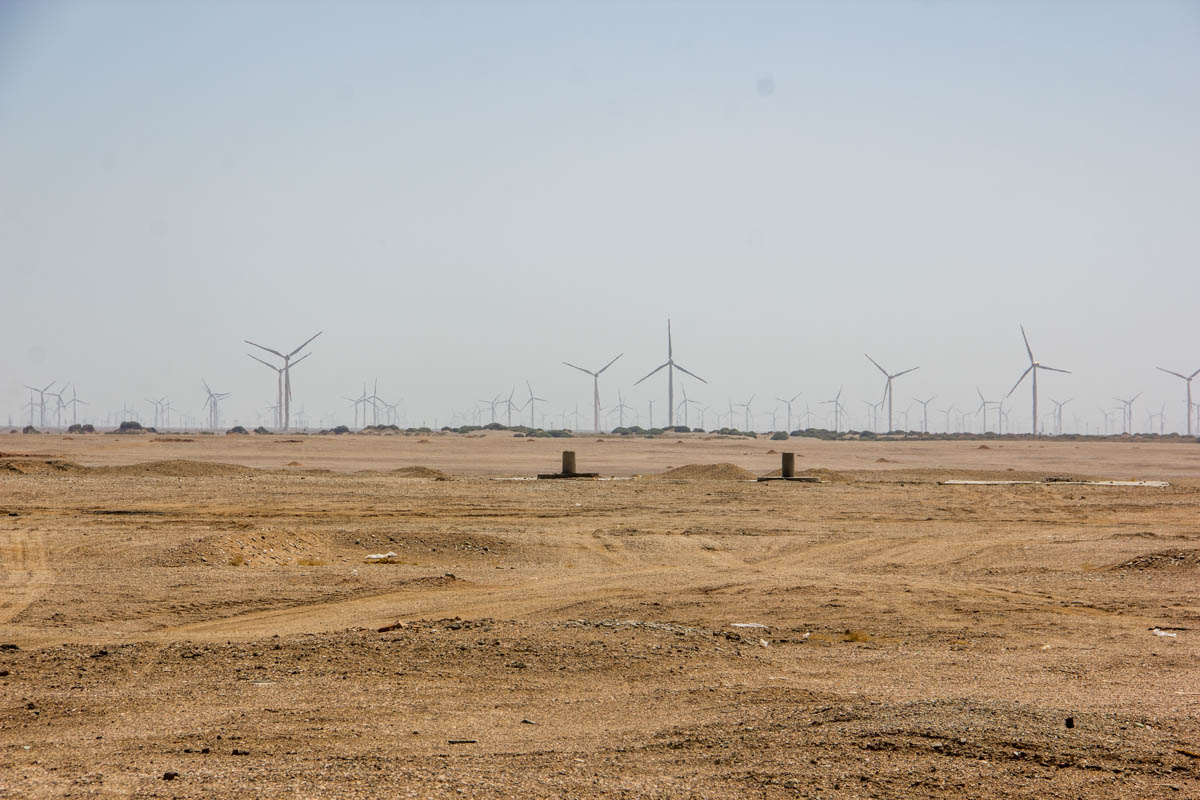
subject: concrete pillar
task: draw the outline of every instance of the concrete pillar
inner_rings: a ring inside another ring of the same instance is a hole
[[[576,455],[574,451],[562,451],[562,474],[572,474],[576,473]]]
[[[787,478],[795,477],[795,454],[791,452],[785,452],[781,454],[782,458],[781,473],[782,477]]]

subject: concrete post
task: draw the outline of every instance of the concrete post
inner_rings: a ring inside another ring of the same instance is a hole
[[[576,459],[574,451],[562,451],[562,473],[567,475],[576,473]]]
[[[785,452],[781,454],[782,458],[781,473],[782,477],[787,478],[795,477],[795,454],[791,452]]]

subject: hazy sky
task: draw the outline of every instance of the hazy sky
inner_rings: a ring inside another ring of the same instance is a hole
[[[1183,383],[1152,368],[1199,369],[1200,137],[1200,5],[1195,2],[430,3],[264,2],[7,2],[0,4],[0,419],[24,420],[25,383],[76,382],[93,416],[158,395],[199,416],[202,376],[230,397],[223,418],[256,425],[275,395],[274,374],[245,357],[244,337],[287,350],[322,328],[311,358],[294,370],[295,403],[311,421],[352,418],[341,396],[378,377],[381,396],[405,399],[409,422],[447,423],[452,411],[529,381],[554,409],[580,407],[590,421],[591,380],[559,362],[597,367],[624,351],[601,385],[606,406],[621,392],[643,412],[651,396],[662,424],[666,376],[631,385],[665,359],[665,318],[673,318],[677,361],[710,382],[689,386],[693,397],[720,407],[757,393],[758,427],[769,427],[770,397],[803,391],[814,411],[842,385],[855,428],[884,385],[864,350],[892,370],[922,366],[896,383],[898,411],[916,394],[975,409],[977,383],[991,399],[1005,394],[1027,364],[1017,324],[1024,323],[1040,360],[1074,373],[1044,376],[1041,397],[1078,398],[1068,409],[1097,425],[1112,396],[1145,391],[1134,424],[1165,401],[1169,428],[1183,429]],[[1029,428],[1029,392],[1014,394],[1013,426]]]

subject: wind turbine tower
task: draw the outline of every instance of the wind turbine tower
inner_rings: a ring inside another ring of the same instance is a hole
[[[888,432],[894,431],[893,424],[893,383],[894,379],[916,370],[919,366],[908,369],[894,374],[890,374],[872,358],[868,354],[863,354],[886,376],[885,394],[888,404]]]
[[[1180,378],[1184,380],[1186,384],[1186,406],[1185,410],[1186,426],[1186,432],[1189,437],[1193,435],[1192,412],[1193,406],[1191,388],[1191,382],[1200,372],[1200,368],[1189,375],[1185,375],[1160,367],[1155,367],[1166,373]]]
[[[674,362],[670,320],[668,318],[668,360],[638,381],[633,385],[637,385],[664,368],[668,368],[668,421],[667,428],[674,427],[673,373],[676,369],[704,383],[708,382]]]
[[[290,401],[291,397],[290,368],[295,365],[290,360],[300,351],[323,333],[323,331],[319,331],[298,347],[286,354],[276,350],[260,345],[249,340],[243,340],[248,344],[278,356],[283,360],[282,373],[283,379],[282,404],[282,430],[288,430],[290,423]],[[297,364],[302,359],[297,359]]]
[[[937,397],[935,395],[926,400],[921,400],[918,398],[914,398],[915,401],[923,406],[923,433],[929,434],[928,419],[928,404]]]
[[[833,399],[821,402],[821,404],[832,404],[834,415],[834,429],[835,433],[840,432],[840,426],[841,412],[845,409],[840,402],[840,397],[844,389],[843,385]]]
[[[792,404],[802,393],[796,393],[792,398],[788,399],[777,397],[777,400],[785,405],[786,409],[788,433],[790,434],[793,429],[792,426]]]
[[[535,421],[535,402],[548,402],[543,398],[537,397],[533,392],[529,382],[527,379],[527,388],[530,396],[522,408],[527,407],[530,409],[530,429],[536,429]]]
[[[622,353],[610,361],[603,367],[596,371],[592,371],[564,361],[563,364],[592,376],[594,385],[594,433],[600,433],[600,410],[601,406],[598,385],[599,376],[610,367],[624,354]]]
[[[1021,332],[1030,362],[1029,366],[1014,385],[1006,397],[1011,396],[1026,376],[1032,373],[1032,432],[1033,436],[1038,436],[1038,418],[1037,411],[1038,405],[1037,376],[1038,370],[1046,370],[1069,374],[1069,371],[1043,365],[1034,358],[1026,335],[1021,325]]]

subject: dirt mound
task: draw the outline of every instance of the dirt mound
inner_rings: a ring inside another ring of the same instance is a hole
[[[417,478],[440,481],[450,480],[450,476],[438,470],[416,465],[394,469],[388,472],[389,475],[408,478]]]
[[[1200,567],[1200,549],[1172,549],[1142,555],[1113,566],[1112,570],[1145,570]]]
[[[734,464],[728,463],[719,463],[717,464],[690,464],[668,470],[657,477],[676,479],[707,480],[751,480],[756,477],[753,473]]]
[[[182,437],[160,436],[149,441],[153,442],[180,443],[194,442],[195,440],[191,438]]]
[[[128,465],[111,467],[98,467],[88,470],[94,473],[118,476],[164,477],[213,477],[247,475],[255,472],[252,468],[231,464],[203,462],[187,460],[161,460]]]
[[[989,450],[991,449],[988,445],[984,444],[980,444],[977,448],[974,449],[981,450]]]
[[[885,457],[880,457],[875,460],[875,463],[899,463]]]
[[[86,471],[87,468],[73,462],[55,459],[2,459],[0,463],[0,472],[4,472],[25,475],[67,474],[75,474]]]

